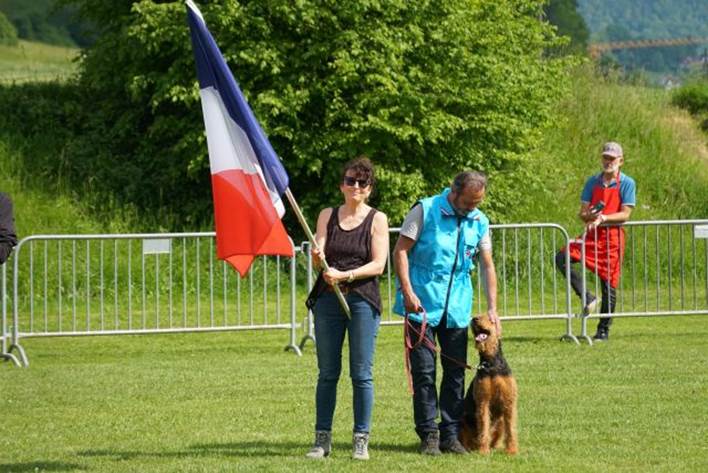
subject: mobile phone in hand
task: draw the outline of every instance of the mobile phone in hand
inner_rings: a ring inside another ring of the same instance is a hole
[[[590,211],[593,213],[598,213],[602,211],[605,207],[605,205],[604,201],[599,201],[592,207],[591,207]]]

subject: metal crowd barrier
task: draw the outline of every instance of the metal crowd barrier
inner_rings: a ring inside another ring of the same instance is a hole
[[[244,280],[224,262],[215,260],[214,232],[198,233],[75,235],[36,235],[22,239],[15,249],[13,283],[13,318],[10,351],[17,350],[20,363],[27,366],[29,361],[20,342],[23,338],[40,337],[165,333],[276,329],[290,329],[290,342],[285,349],[301,354],[295,339],[297,330],[296,257],[263,256],[256,259]],[[3,336],[3,354],[6,340]],[[297,255],[301,248],[294,247]]]
[[[308,313],[302,326],[297,322],[298,309],[305,313],[304,298],[315,280],[308,243],[295,248],[296,258],[258,257],[247,277],[242,280],[225,262],[215,261],[214,232],[196,233],[101,235],[36,235],[21,240],[13,254],[12,293],[6,291],[7,264],[0,270],[2,297],[2,358],[27,367],[28,361],[20,340],[33,337],[133,334],[240,330],[289,329],[290,339],[286,349],[299,354],[308,340],[314,341],[312,314]],[[617,295],[617,308],[612,317],[708,314],[708,220],[630,222],[625,224],[626,248]],[[579,343],[572,330],[573,319],[581,318],[581,338],[591,342],[587,334],[587,319],[603,316],[594,314],[582,318],[584,301],[574,296],[569,282],[570,263],[566,252],[566,277],[555,268],[555,254],[571,242],[567,231],[556,223],[492,225],[493,250],[498,282],[497,307],[502,320],[560,320],[566,328],[561,338]],[[390,252],[388,265],[380,281],[384,307],[382,325],[402,324],[401,318],[391,313],[396,291]],[[484,312],[487,306],[480,278],[474,273],[476,313]],[[598,296],[601,282],[597,274],[582,272],[585,287]],[[297,344],[295,331],[302,327],[305,334]],[[9,327],[8,301],[12,300],[12,323]],[[393,247],[399,228],[391,229]]]
[[[556,271],[554,265],[555,254],[570,241],[567,231],[559,225],[549,223],[492,225],[493,252],[497,276],[497,307],[501,320],[535,320],[554,319],[565,321],[565,333],[560,337],[578,343],[572,332],[572,318],[582,310],[579,306],[574,309],[571,303],[569,278],[565,278]],[[402,318],[392,312],[396,290],[392,264],[392,252],[389,250],[387,267],[381,278],[381,286],[383,306],[382,325],[402,325]],[[472,276],[476,287],[474,296],[476,313],[486,312],[486,299],[481,279],[476,268]],[[307,291],[313,287],[314,276],[308,242],[304,242],[300,245],[307,256]],[[314,332],[312,326],[313,315],[308,311],[307,325],[308,331],[299,344],[302,349],[309,339],[314,341]],[[391,228],[391,247],[394,247],[401,228]]]
[[[690,220],[637,221],[624,223],[625,243],[625,254],[621,263],[619,283],[616,289],[616,308],[611,317],[699,315],[708,314],[708,220]],[[596,270],[592,272],[583,271],[583,287],[598,297],[601,292],[603,281]],[[588,319],[602,317],[606,314],[590,314],[582,320],[580,338],[592,343],[587,331]],[[608,273],[616,269],[608,265]],[[585,253],[584,243],[581,252]],[[609,234],[605,243],[609,243]]]

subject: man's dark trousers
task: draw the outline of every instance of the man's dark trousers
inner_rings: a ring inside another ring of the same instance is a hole
[[[428,340],[435,341],[436,335],[442,353],[441,362],[443,373],[440,389],[439,406],[441,420],[438,427],[436,420],[438,413],[438,395],[436,385],[436,353],[424,343],[420,344],[411,353],[410,359],[414,392],[413,403],[416,431],[422,440],[427,433],[440,430],[440,443],[446,443],[457,438],[463,413],[465,367],[467,356],[468,328],[447,328],[445,315],[440,322],[436,328],[426,324],[425,336]],[[411,329],[409,335],[412,340],[418,340],[422,325],[410,320]]]

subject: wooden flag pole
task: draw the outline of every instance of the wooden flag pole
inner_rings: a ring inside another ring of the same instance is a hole
[[[319,250],[319,247],[296,201],[289,188],[285,189],[285,195],[286,195],[290,204],[293,209],[313,248]],[[341,306],[348,318],[351,318],[351,312],[347,302],[344,297],[337,283],[333,287]],[[323,254],[321,259],[324,270],[326,272],[329,268]]]

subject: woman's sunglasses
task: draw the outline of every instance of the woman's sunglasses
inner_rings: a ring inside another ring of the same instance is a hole
[[[359,188],[365,188],[369,186],[371,182],[367,179],[357,179],[353,177],[349,176],[344,176],[343,181],[344,184],[348,186],[353,187],[357,184],[359,185]]]

